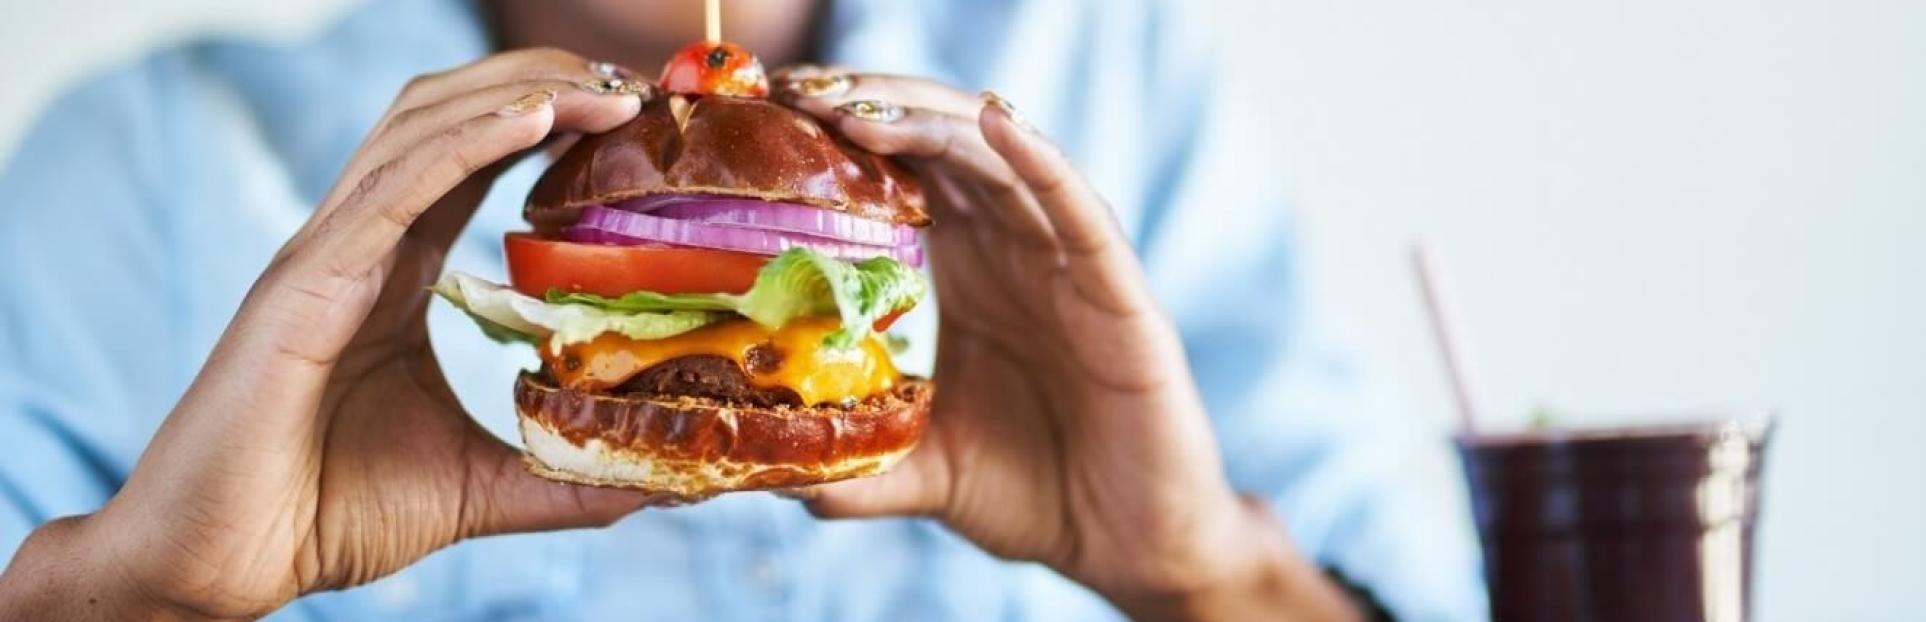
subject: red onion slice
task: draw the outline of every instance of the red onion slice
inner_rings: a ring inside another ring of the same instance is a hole
[[[858,260],[881,256],[892,258],[912,266],[922,266],[923,249],[917,244],[888,246],[861,244],[790,232],[736,227],[678,220],[598,206],[588,206],[583,209],[580,221],[562,232],[566,239],[576,242],[615,245],[669,244],[775,255],[791,248],[805,247],[837,259]]]
[[[808,205],[712,195],[658,194],[622,202],[613,206],[617,209],[678,220],[733,227],[791,232],[874,246],[903,246],[917,243],[917,233],[913,227],[857,217]]]

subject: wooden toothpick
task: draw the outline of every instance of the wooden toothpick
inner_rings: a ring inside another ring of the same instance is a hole
[[[706,0],[705,6],[706,28],[706,40],[713,45],[721,42],[721,17],[720,0]]]

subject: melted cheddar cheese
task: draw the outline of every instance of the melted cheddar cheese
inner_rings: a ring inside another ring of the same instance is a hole
[[[886,346],[874,334],[853,347],[842,349],[824,347],[823,339],[841,326],[836,317],[817,317],[796,320],[774,331],[745,319],[725,321],[661,340],[634,340],[616,333],[605,333],[590,341],[566,346],[558,353],[539,347],[541,356],[562,386],[584,390],[609,390],[657,363],[685,356],[712,355],[730,359],[745,370],[752,385],[760,387],[785,387],[795,391],[806,405],[862,398],[891,388],[899,378]],[[781,355],[777,365],[749,365],[750,351],[758,346],[771,347]]]

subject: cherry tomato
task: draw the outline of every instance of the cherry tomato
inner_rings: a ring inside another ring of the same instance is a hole
[[[666,91],[686,94],[717,95],[744,97],[766,97],[769,90],[768,81],[759,59],[737,44],[725,42],[719,43],[697,42],[684,47],[673,55],[661,72],[661,88]]]
[[[526,233],[508,233],[504,241],[510,284],[519,292],[541,299],[550,289],[615,298],[638,290],[665,294],[688,293],[746,293],[768,257],[740,252],[682,247],[620,246],[579,243],[548,239]]]

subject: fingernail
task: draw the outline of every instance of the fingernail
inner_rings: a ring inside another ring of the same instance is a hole
[[[615,77],[613,78],[598,78],[587,81],[581,84],[584,90],[597,94],[626,94],[637,95],[646,102],[654,97],[654,86],[644,81]]]
[[[544,89],[526,94],[497,110],[496,115],[502,117],[515,117],[525,115],[548,106],[552,104],[557,96],[556,91]]]
[[[993,91],[986,90],[981,93],[981,97],[984,102],[999,109],[1013,123],[1024,130],[1035,133],[1035,129],[1017,109],[1014,105]]]
[[[821,66],[809,63],[800,63],[788,67],[782,70],[782,75],[788,78],[796,78],[813,76],[821,74],[824,70]]]
[[[900,105],[890,102],[878,100],[856,100],[837,106],[836,110],[862,120],[883,123],[891,123],[901,119],[905,114],[905,109]]]
[[[601,94],[606,94],[614,92],[625,85],[625,81],[619,78],[606,78],[600,78],[592,79],[582,83],[581,85],[583,89],[592,93]]]
[[[852,84],[852,80],[847,75],[837,74],[835,75],[819,76],[800,79],[789,82],[786,87],[791,93],[805,97],[822,97],[840,94],[848,91]]]
[[[622,77],[623,73],[620,68],[616,64],[604,61],[592,61],[587,65],[590,73],[597,76],[608,78],[617,78]]]

